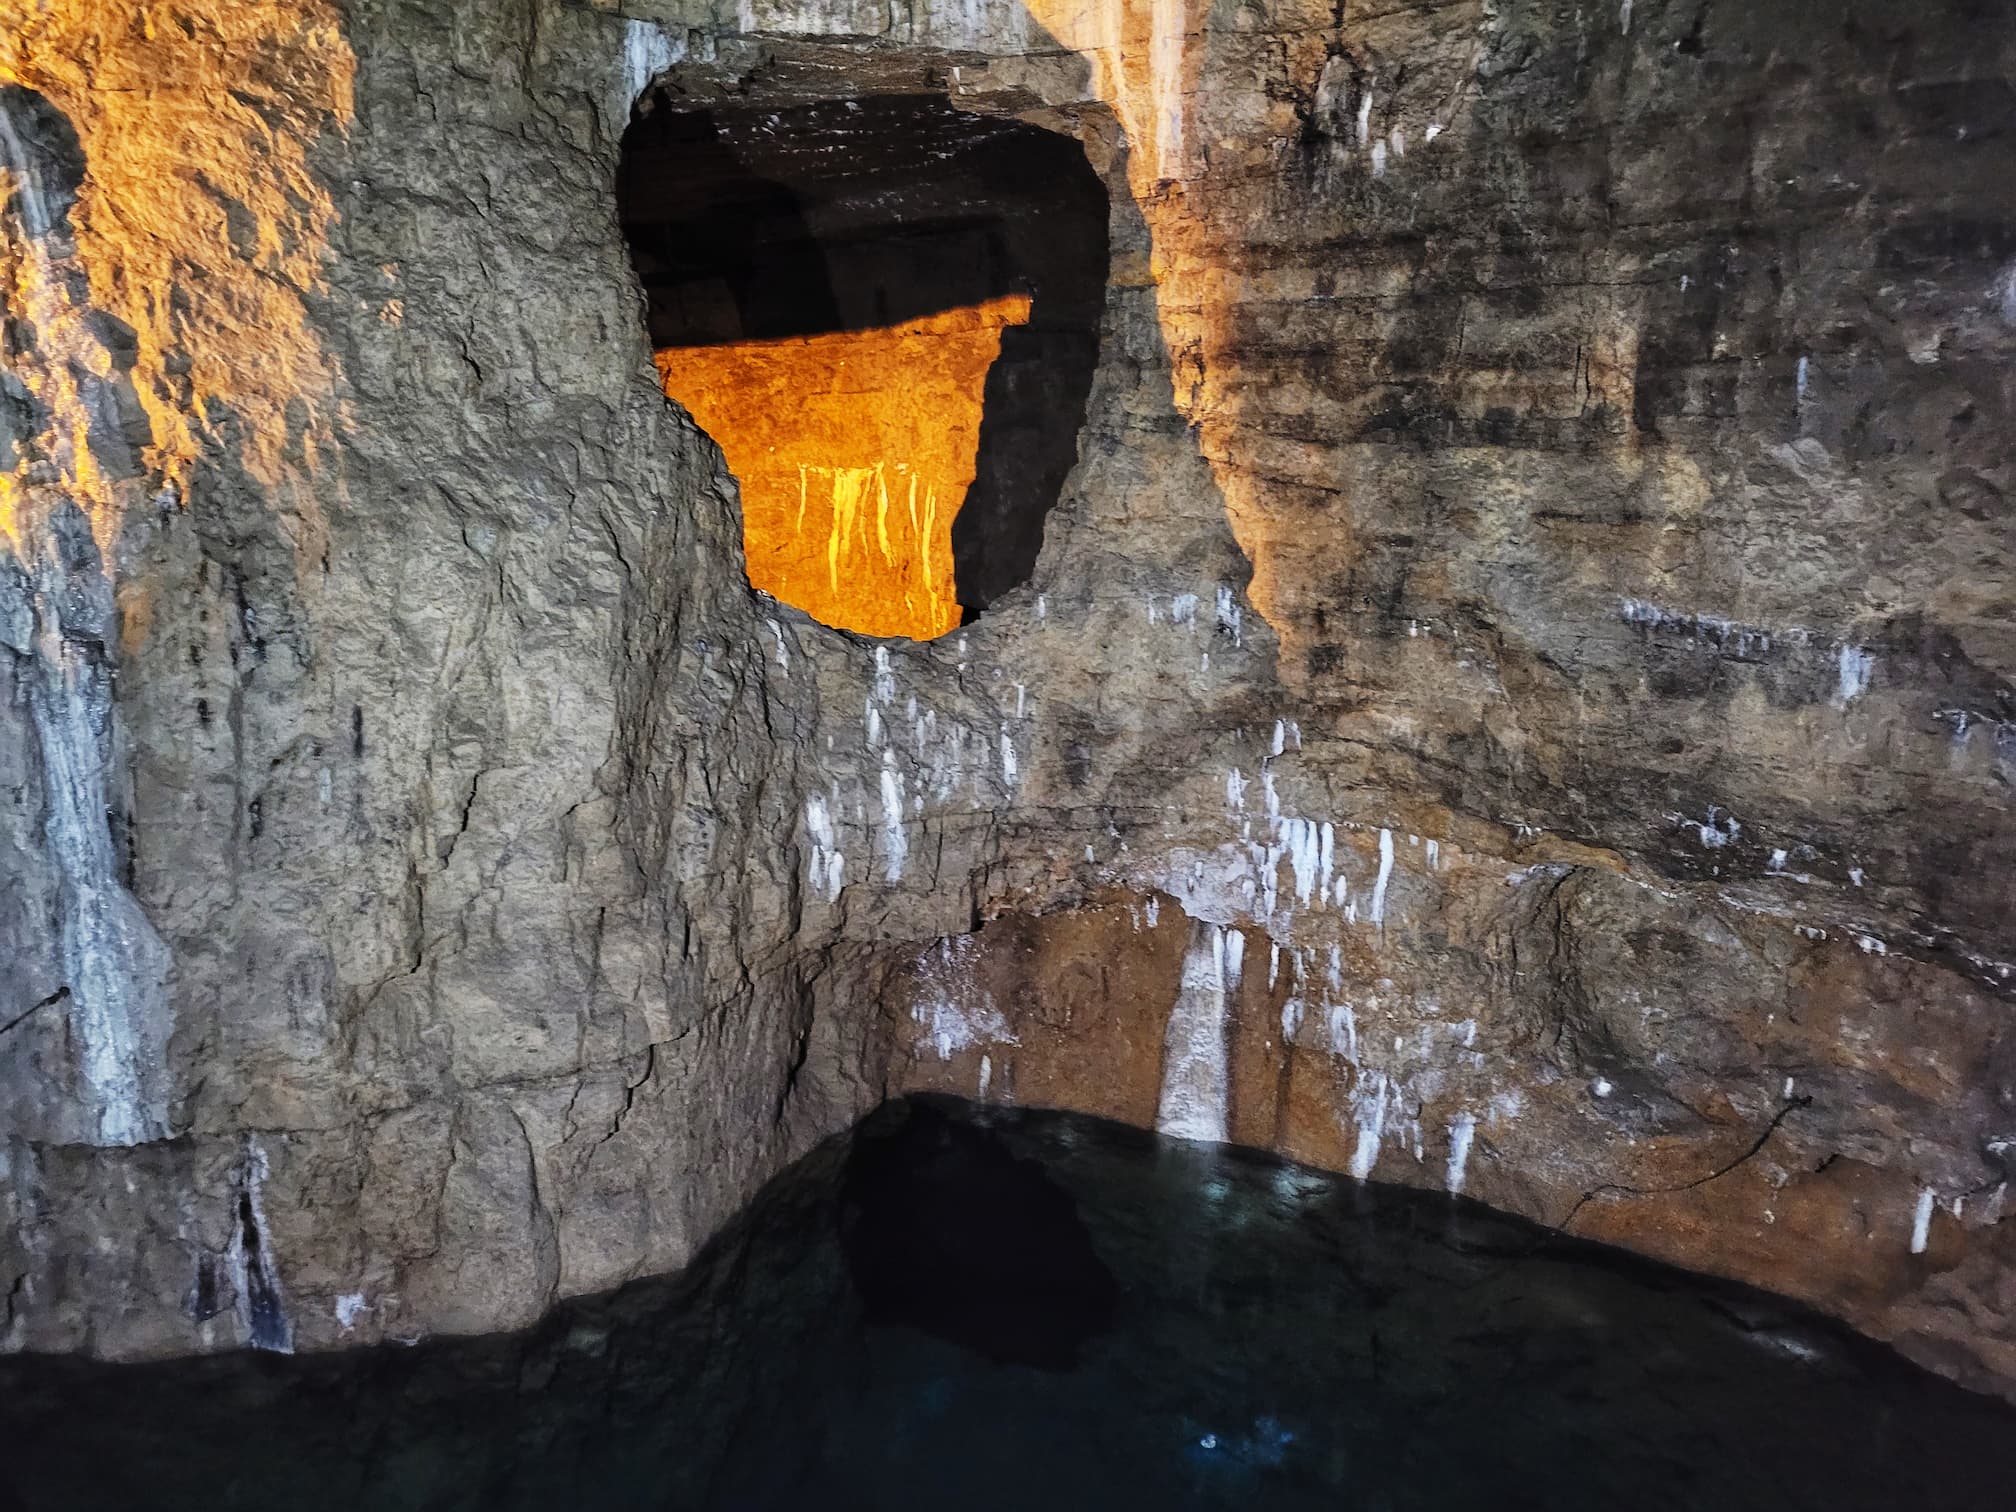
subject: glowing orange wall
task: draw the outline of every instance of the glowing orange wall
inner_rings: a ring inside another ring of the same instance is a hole
[[[1030,300],[1018,294],[884,328],[710,347],[663,349],[655,355],[665,392],[685,406],[721,448],[741,487],[747,568],[752,585],[835,626],[867,634],[926,639],[955,628],[961,618],[952,579],[951,524],[973,479],[986,373],[999,353],[1002,328],[1027,321]]]
[[[35,347],[14,372],[42,402],[50,421],[31,446],[41,460],[0,477],[0,547],[35,550],[45,512],[66,497],[88,510],[104,545],[124,512],[166,485],[185,486],[219,416],[228,414],[230,442],[246,470],[273,493],[304,562],[320,557],[319,457],[334,441],[341,413],[332,365],[307,317],[304,293],[319,290],[334,206],[308,164],[312,144],[350,121],[355,67],[335,0],[221,0],[194,6],[131,0],[0,0],[0,81],[40,91],[77,131],[87,170],[71,219],[73,235],[34,244],[0,231],[0,300],[35,325]],[[141,461],[150,476],[121,486],[105,475],[90,452],[77,369],[110,378],[110,358],[90,330],[93,310],[114,315],[132,330],[138,357],[131,377],[153,438]],[[0,169],[0,199],[16,189]]]

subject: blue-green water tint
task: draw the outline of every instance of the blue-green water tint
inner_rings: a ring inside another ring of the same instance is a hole
[[[778,1180],[687,1273],[567,1307],[527,1334],[315,1357],[239,1356],[129,1368],[41,1358],[0,1362],[0,1510],[525,1508],[1114,1509],[1149,1508],[1472,1509],[1999,1509],[2012,1503],[2016,1416],[1788,1304],[1581,1245],[1445,1197],[1356,1183],[1234,1151],[1177,1145],[1074,1116],[979,1110],[937,1100],[894,1105]]]

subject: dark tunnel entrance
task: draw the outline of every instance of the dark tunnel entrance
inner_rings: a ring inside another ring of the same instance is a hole
[[[967,621],[1031,576],[1049,511],[1073,463],[1093,374],[1108,266],[1106,190],[1074,139],[1016,121],[966,113],[931,95],[895,95],[777,108],[738,105],[694,109],[660,98],[641,107],[624,140],[618,187],[621,221],[646,298],[649,332],[665,388],[720,444],[741,485],[751,584],[844,629],[925,639]]]

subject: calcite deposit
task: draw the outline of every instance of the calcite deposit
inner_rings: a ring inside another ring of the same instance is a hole
[[[0,0],[0,474],[0,1346],[136,1357],[254,1345],[301,1350],[525,1324],[558,1299],[678,1266],[780,1165],[900,1089],[1073,1108],[1465,1197],[1810,1301],[1971,1385],[2016,1394],[2016,1117],[2011,426],[2016,408],[2016,32],[1979,0],[1348,3],[850,3]],[[809,106],[913,94],[1074,140],[1110,196],[1104,304],[1082,430],[1026,582],[990,585],[972,622],[920,643],[848,635],[748,587],[737,485],[713,442],[662,392],[615,194],[626,129],[640,111]]]

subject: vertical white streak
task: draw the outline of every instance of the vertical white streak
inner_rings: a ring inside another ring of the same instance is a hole
[[[167,949],[122,881],[109,825],[105,773],[111,736],[110,675],[93,663],[90,652],[61,633],[51,595],[36,593],[34,611],[38,627],[27,683],[29,711],[41,753],[46,806],[45,842],[60,883],[57,943],[69,997],[67,1013],[99,1143],[127,1147],[167,1133],[167,1111],[157,1084],[167,1010],[164,983],[169,963]]]
[[[626,22],[621,56],[625,93],[624,106],[633,104],[655,77],[676,61],[671,38],[658,24],[649,21],[631,19]]]
[[[904,828],[904,801],[903,780],[896,768],[893,750],[884,748],[880,790],[885,880],[895,882],[901,879],[907,852],[907,841]]]
[[[1384,1128],[1387,1080],[1383,1073],[1373,1073],[1361,1080],[1356,1099],[1358,1137],[1350,1165],[1350,1174],[1359,1181],[1368,1179],[1378,1160]]]
[[[805,806],[806,826],[812,845],[808,882],[813,891],[823,893],[829,902],[837,899],[843,882],[844,858],[840,851],[829,807],[824,795],[814,794],[807,798]]]
[[[1844,643],[1839,649],[1837,685],[1835,705],[1844,707],[1868,690],[1875,656],[1866,649]]]
[[[1326,1027],[1332,1051],[1355,1065],[1358,1059],[1358,1038],[1354,1011],[1351,1004],[1347,1003],[1329,1005]]]
[[[1925,1253],[1929,1240],[1929,1227],[1935,1204],[1935,1194],[1932,1188],[1921,1189],[1916,1208],[1909,1252],[1916,1254]]]
[[[1475,1133],[1475,1119],[1472,1113],[1464,1110],[1452,1121],[1449,1132],[1449,1149],[1445,1183],[1447,1190],[1452,1194],[1460,1194],[1464,1189],[1468,1159]]]
[[[1179,991],[1166,1030],[1163,1076],[1156,1125],[1158,1132],[1173,1138],[1223,1142],[1227,1129],[1229,1068],[1226,1041],[1227,1021],[1226,932],[1218,925],[1196,920],[1183,964]]]
[[[237,1303],[247,1342],[254,1349],[287,1354],[293,1353],[293,1334],[263,1199],[264,1182],[269,1174],[269,1162],[259,1139],[248,1135],[238,1174],[238,1192],[244,1211],[235,1217],[229,1263],[237,1290]]]
[[[1383,930],[1387,890],[1393,865],[1394,849],[1391,830],[1382,828],[1380,832],[1379,849],[1380,859],[1370,906],[1369,920]]]

